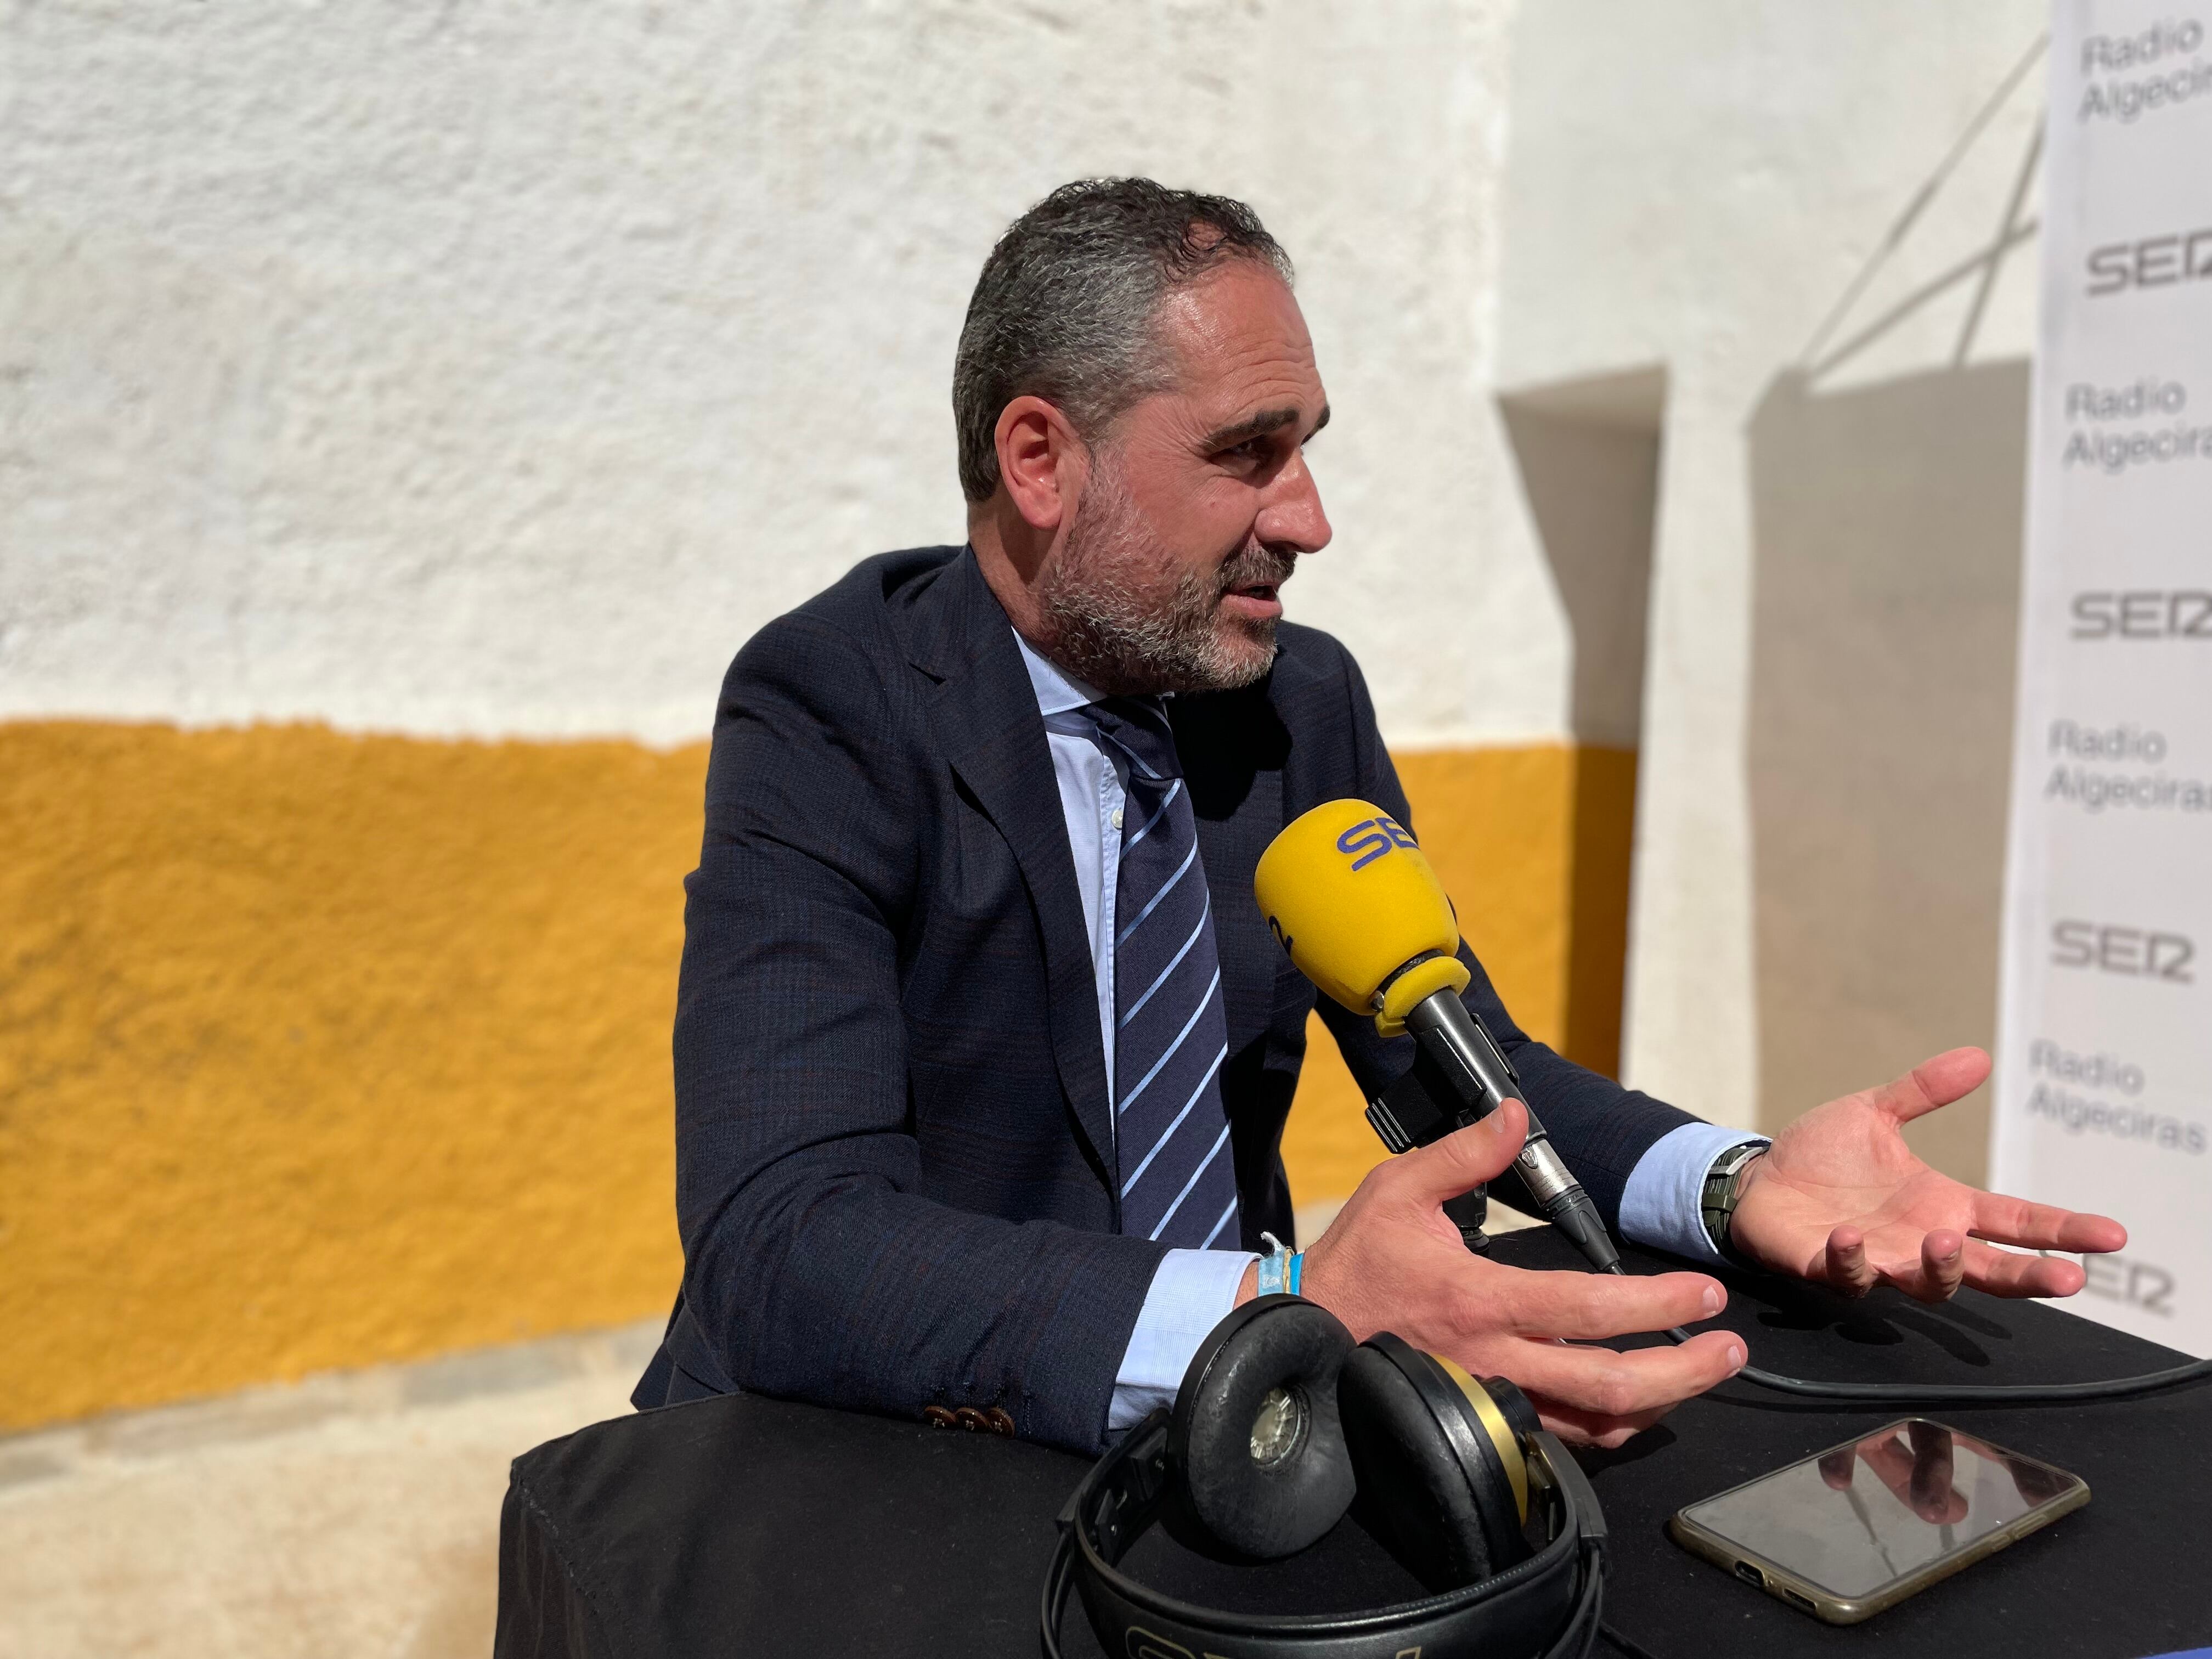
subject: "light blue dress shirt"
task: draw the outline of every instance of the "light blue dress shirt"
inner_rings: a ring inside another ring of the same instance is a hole
[[[1206,1335],[1233,1307],[1244,1270],[1256,1257],[1234,1250],[1170,1249],[1158,1269],[1117,1370],[1107,1427],[1111,1433],[1131,1426],[1156,1407],[1171,1405],[1190,1358]],[[1113,933],[1124,795],[1117,775],[1092,741],[1047,731],[1090,941],[1109,1097],[1112,1091],[1115,1025]],[[1630,1240],[1693,1260],[1719,1261],[1702,1223],[1701,1201],[1704,1178],[1723,1152],[1759,1137],[1719,1125],[1692,1123],[1678,1127],[1654,1144],[1632,1171],[1621,1201],[1620,1230]],[[1101,696],[1040,655],[1017,633],[1016,639],[1042,714],[1061,714],[1098,700]]]

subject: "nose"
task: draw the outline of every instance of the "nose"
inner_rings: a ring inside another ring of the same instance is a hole
[[[1271,479],[1255,523],[1254,534],[1264,546],[1289,548],[1301,554],[1316,552],[1327,546],[1334,533],[1322,506],[1318,489],[1302,449]]]

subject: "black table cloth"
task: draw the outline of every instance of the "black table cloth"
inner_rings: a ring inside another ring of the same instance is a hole
[[[1087,1467],[1083,1459],[1019,1442],[748,1396],[728,1396],[616,1419],[546,1444],[516,1460],[502,1518],[497,1659],[679,1659],[722,1654],[1035,1655],[1037,1602],[1060,1508]],[[2024,1408],[1929,1410],[1924,1414],[2079,1474],[2093,1489],[2090,1505],[1857,1627],[1828,1628],[1681,1551],[1662,1531],[1674,1510],[1905,1414],[1902,1410],[1834,1411],[1733,1382],[1685,1407],[1616,1453],[1582,1453],[1612,1532],[1606,1623],[1651,1659],[1736,1655],[2036,1656],[2130,1659],[2211,1644],[2212,1384],[2123,1401]],[[1887,1291],[1852,1303],[1807,1285],[1726,1275],[1732,1297],[1720,1323],[1746,1334],[1756,1364],[1799,1376],[1901,1382],[2074,1381],[2132,1374],[2177,1363],[2174,1353],[2045,1305],[1971,1293],[1929,1308]],[[1415,1595],[1418,1588],[1349,1521],[1300,1559],[1266,1568],[1229,1568],[1197,1559],[1155,1533],[1129,1559],[1131,1571],[1175,1593],[1227,1606],[1323,1612]],[[1571,1249],[1540,1228],[1498,1240],[1497,1257],[1521,1267],[1577,1270]],[[1079,1602],[1071,1604],[1066,1637],[1069,1655],[1097,1653]],[[1678,1264],[1630,1250],[1631,1272],[1656,1272]]]

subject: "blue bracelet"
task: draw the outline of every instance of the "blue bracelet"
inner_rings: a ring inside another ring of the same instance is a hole
[[[1271,1248],[1259,1258],[1255,1295],[1261,1296],[1274,1294],[1298,1294],[1302,1274],[1303,1252],[1293,1252],[1271,1233],[1262,1232],[1262,1240]]]

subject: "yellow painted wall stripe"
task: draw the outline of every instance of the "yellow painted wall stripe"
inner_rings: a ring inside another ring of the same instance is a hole
[[[0,723],[0,1426],[20,1426],[298,1375],[632,1319],[664,1310],[677,1280],[668,1048],[685,872],[696,861],[704,748],[661,753],[628,743],[488,743],[349,736],[307,725],[204,732],[97,722]],[[1588,950],[1573,921],[1605,908],[1583,891],[1591,802],[1610,813],[1632,794],[1632,758],[1556,746],[1406,755],[1401,763],[1419,828],[1476,944],[1526,1024],[1593,1059],[1616,1029],[1589,1011]],[[1379,1154],[1331,1045],[1317,1048],[1285,1146],[1299,1199],[1340,1194]],[[1625,918],[1626,819],[1621,817],[1617,911]],[[1610,999],[1618,1011],[1619,939],[1613,939]]]
[[[704,750],[661,755],[627,743],[483,744],[352,737],[301,726],[186,733],[161,727],[46,722],[0,726],[0,1424],[21,1425],[341,1367],[634,1318],[666,1303],[677,1279],[668,1049],[684,874],[695,861]]]

